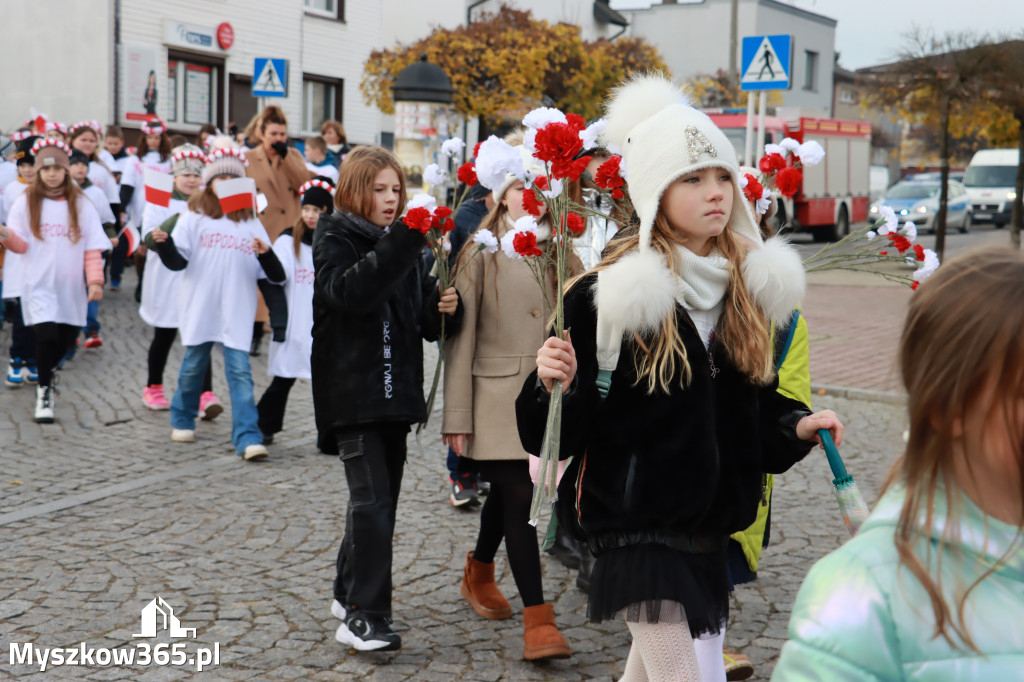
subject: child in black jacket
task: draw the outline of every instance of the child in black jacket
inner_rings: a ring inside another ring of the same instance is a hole
[[[809,452],[819,428],[831,428],[841,440],[842,424],[828,411],[813,415],[803,404],[776,393],[768,320],[786,317],[802,296],[804,277],[799,257],[784,244],[762,241],[738,183],[738,165],[732,144],[707,116],[684,104],[680,91],[660,76],[643,76],[622,87],[609,104],[605,141],[621,149],[632,199],[640,220],[638,232],[612,243],[598,266],[571,285],[565,299],[565,322],[572,340],[550,337],[538,354],[538,372],[527,380],[516,404],[523,448],[535,454],[540,450],[550,388],[557,378],[565,387],[561,457],[574,457],[559,486],[559,523],[585,541],[597,558],[591,580],[589,615],[594,622],[623,615],[634,639],[623,680],[719,679],[715,671],[701,669],[691,638],[704,634],[723,638],[728,602],[726,550],[729,533],[746,528],[754,518],[763,472],[782,473]],[[609,389],[605,398],[598,389],[598,376]],[[719,647],[715,665],[724,671]]]
[[[315,278],[313,305],[312,385],[319,446],[323,452],[341,454],[350,494],[344,536],[339,550],[332,611],[342,620],[335,639],[358,650],[395,650],[401,647],[400,637],[390,628],[392,543],[398,496],[406,457],[406,437],[412,423],[424,421],[422,338],[432,342],[440,337],[442,313],[450,316],[447,329],[457,330],[462,310],[454,287],[441,293],[436,279],[424,271],[420,257],[426,242],[423,235],[398,221],[405,204],[405,178],[396,157],[380,147],[359,147],[350,153],[341,169],[335,200],[335,213],[321,217],[313,242]]]

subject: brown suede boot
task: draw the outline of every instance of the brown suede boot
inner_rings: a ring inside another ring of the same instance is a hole
[[[466,563],[460,591],[462,595],[479,615],[486,619],[508,619],[512,614],[510,604],[500,592],[494,581],[494,563],[484,563],[474,560],[472,551],[467,553]]]
[[[524,628],[524,645],[523,658],[532,661],[569,658],[572,654],[569,645],[559,632],[555,623],[552,604],[542,604],[523,608]]]

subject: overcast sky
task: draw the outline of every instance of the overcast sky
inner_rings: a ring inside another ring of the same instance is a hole
[[[840,54],[840,65],[849,70],[891,61],[904,45],[901,35],[915,24],[925,29],[931,29],[940,34],[948,31],[973,30],[981,33],[1024,32],[1024,1],[1018,0],[782,0],[782,1],[837,20],[836,35],[836,49]],[[660,4],[660,0],[610,0],[611,7],[617,9],[645,8],[655,4]]]

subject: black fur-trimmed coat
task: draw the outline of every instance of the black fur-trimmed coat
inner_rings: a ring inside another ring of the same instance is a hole
[[[796,439],[795,424],[810,411],[801,403],[776,393],[777,381],[757,387],[736,369],[722,345],[714,339],[707,351],[685,309],[676,306],[676,318],[692,371],[691,383],[684,388],[675,383],[667,395],[659,391],[648,395],[645,382],[635,386],[634,341],[624,340],[608,397],[602,401],[597,391],[596,316],[593,291],[597,276],[592,274],[580,281],[565,297],[565,327],[570,328],[578,363],[577,377],[564,397],[561,458],[574,457],[559,486],[558,514],[563,526],[596,546],[619,546],[624,533],[648,533],[652,537],[679,535],[726,535],[748,527],[755,517],[764,473],[782,473],[806,455],[813,444]],[[522,447],[534,454],[540,453],[549,398],[533,372],[515,403]]]

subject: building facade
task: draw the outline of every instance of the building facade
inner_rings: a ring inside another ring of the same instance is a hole
[[[0,109],[0,128],[11,131],[28,118],[30,107],[66,123],[87,119],[119,123],[130,131],[153,114],[165,120],[173,132],[196,133],[204,122],[226,131],[233,122],[242,129],[264,104],[279,104],[288,118],[290,136],[304,137],[318,132],[323,119],[341,119],[351,142],[379,143],[381,113],[364,103],[358,88],[364,62],[372,49],[380,46],[383,15],[380,1],[317,0],[48,0],[45,4],[26,0],[1,0],[0,7],[8,25],[19,27],[0,43],[0,63],[5,64]],[[256,58],[286,59],[286,74],[274,70],[254,73]],[[261,79],[268,92],[285,92],[285,97],[253,98],[252,81]],[[46,17],[38,16],[44,6]]]
[[[804,115],[830,116],[832,108],[833,86],[833,65],[835,58],[835,20],[803,9],[772,0],[739,0],[737,16],[737,43],[736,64],[741,70],[742,38],[746,36],[775,35],[792,35],[793,52],[791,56],[790,89],[781,92],[783,107],[797,110]],[[626,35],[644,38],[659,49],[675,79],[681,81],[727,69],[730,63],[731,0],[698,0],[689,2],[663,2],[642,10],[619,10],[630,21]]]

